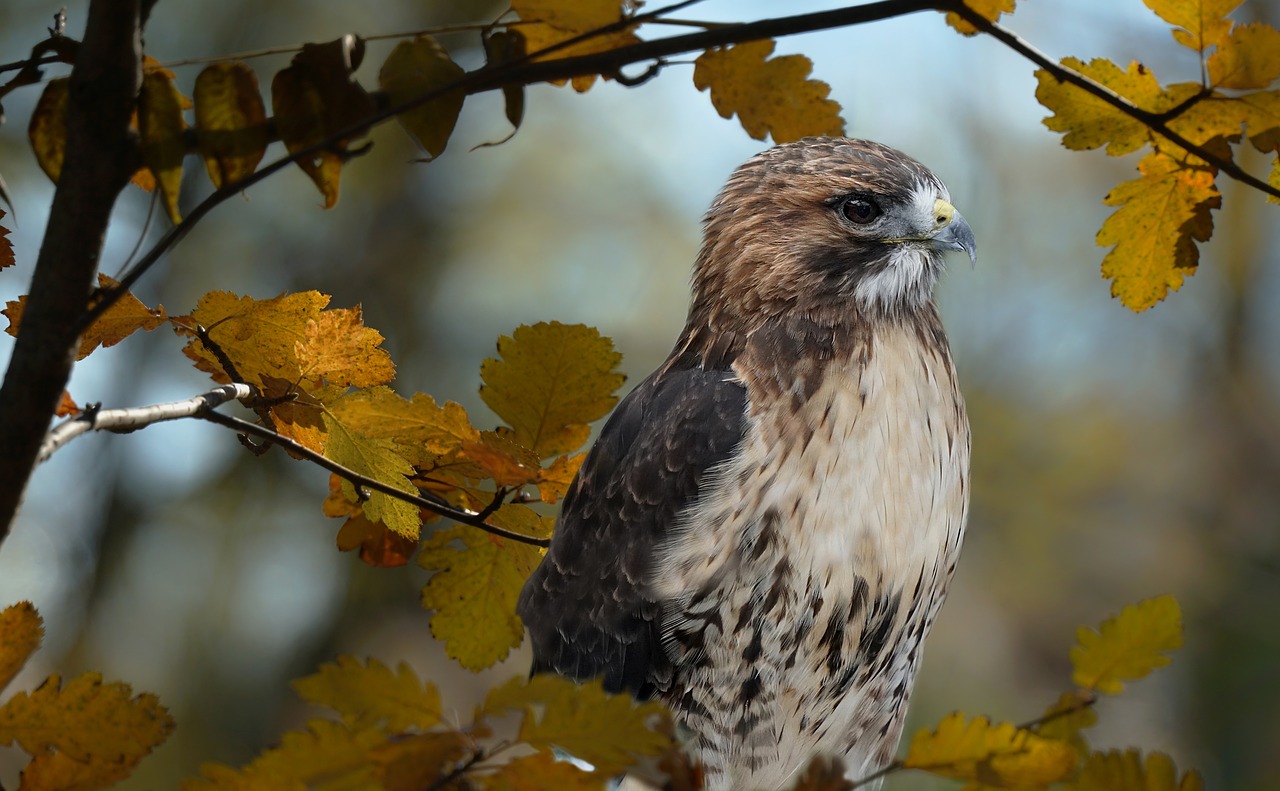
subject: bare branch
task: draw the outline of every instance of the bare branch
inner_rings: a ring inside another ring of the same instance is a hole
[[[48,433],[41,444],[37,460],[38,464],[46,461],[59,449],[76,437],[90,431],[109,431],[119,433],[128,433],[159,422],[197,416],[229,401],[247,398],[252,395],[252,390],[248,385],[239,383],[219,386],[207,392],[188,399],[146,406],[106,410],[88,407],[81,415],[71,418],[56,426]]]

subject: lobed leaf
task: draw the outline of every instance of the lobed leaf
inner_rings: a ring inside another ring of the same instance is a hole
[[[1035,72],[1038,82],[1036,99],[1055,114],[1044,119],[1043,123],[1051,130],[1064,133],[1063,145],[1069,149],[1082,150],[1106,146],[1106,154],[1120,156],[1138,150],[1150,140],[1150,133],[1146,125],[1074,85],[1060,80],[1047,70],[1040,69]],[[1097,82],[1139,107],[1155,112],[1165,109],[1156,105],[1162,90],[1154,75],[1143,65],[1134,61],[1123,71],[1109,60],[1097,58],[1087,63],[1069,56],[1060,62],[1063,66]]]
[[[1194,274],[1199,258],[1196,242],[1207,240],[1213,231],[1209,211],[1220,206],[1220,196],[1215,186],[1213,173],[1201,168],[1189,167],[1161,153],[1152,153],[1139,164],[1140,178],[1119,184],[1104,199],[1104,204],[1121,207],[1103,223],[1095,241],[1101,246],[1114,246],[1102,261],[1102,275],[1113,281],[1110,293],[1134,312],[1147,309],[1181,286],[1184,277]]]
[[[1073,681],[1082,688],[1109,694],[1117,694],[1123,691],[1125,681],[1142,678],[1155,669],[1170,664],[1167,654],[1182,645],[1182,625],[1179,605],[1172,595],[1164,595],[1125,607],[1120,614],[1103,622],[1098,630],[1082,626],[1077,631],[1078,644],[1071,649],[1070,656],[1074,668]]]
[[[966,6],[991,22],[996,22],[1002,14],[1014,12],[1016,0],[965,0]],[[946,22],[963,35],[971,36],[977,33],[978,29],[954,12],[947,12],[946,17]]]
[[[155,696],[145,693],[134,697],[128,685],[121,683],[103,684],[99,673],[86,673],[63,685],[58,675],[52,675],[36,691],[18,693],[0,708],[0,746],[16,741],[26,752],[36,755],[54,749],[78,761],[102,760],[133,765],[164,740],[174,728],[174,721]]]
[[[1266,88],[1280,75],[1280,31],[1266,23],[1258,22],[1233,27],[1228,36],[1220,40],[1216,51],[1209,56],[1206,64],[1210,83],[1214,87],[1243,90]]]
[[[56,78],[49,81],[41,95],[32,113],[28,128],[28,135],[37,163],[54,184],[58,181],[66,149],[66,119],[69,96],[69,78]]]
[[[211,180],[217,188],[240,181],[253,173],[264,155],[267,144],[267,120],[256,74],[247,64],[238,61],[213,64],[201,71],[195,82],[194,101],[199,147]]]
[[[406,478],[414,472],[412,466],[394,450],[393,445],[389,440],[374,440],[352,431],[331,415],[325,413],[323,420],[328,435],[324,451],[326,457],[361,475],[389,485],[408,494],[417,495],[417,490]],[[362,501],[363,513],[372,521],[381,521],[392,531],[406,538],[414,540],[418,538],[421,519],[416,505],[377,491],[369,491],[367,500]],[[341,484],[344,495],[352,502],[359,500],[353,484],[344,479]]]
[[[418,541],[392,531],[382,521],[371,521],[357,505],[339,530],[336,539],[338,550],[345,552],[359,549],[359,559],[368,565],[381,568],[405,566],[418,547]],[[339,490],[337,497],[344,505],[351,507]],[[332,493],[325,503],[334,499]]]
[[[1174,763],[1167,755],[1156,753],[1147,756],[1145,762],[1139,751],[1131,749],[1123,752],[1115,751],[1093,753],[1087,757],[1073,786],[1073,791],[1202,791],[1203,783],[1198,773],[1193,770],[1188,771],[1179,778]]]
[[[534,56],[534,60],[558,59],[609,51],[640,42],[631,27],[592,37],[568,46],[542,57],[535,55],[538,51],[621,21],[638,4],[630,0],[578,0],[568,3],[558,0],[512,0],[511,8],[523,22],[510,30],[522,39],[524,51]],[[597,75],[581,75],[571,79],[574,90],[585,93],[594,83]],[[554,84],[563,85],[566,80],[557,80]],[[508,101],[509,118],[511,105]]]
[[[585,452],[571,456],[567,455],[556,458],[551,464],[542,469],[536,481],[541,498],[543,502],[554,504],[566,494],[581,465],[585,458]]]
[[[386,740],[378,731],[369,729],[353,731],[341,723],[319,719],[308,722],[306,730],[285,732],[279,747],[268,750],[241,769],[234,769],[225,765],[208,763],[200,766],[201,777],[183,781],[182,791],[267,791],[273,789],[304,791],[308,789],[356,789],[372,791],[378,787],[374,781],[375,768],[370,758],[371,751]]]
[[[174,83],[172,74],[161,71],[144,71],[138,107],[138,121],[142,160],[157,180],[167,213],[174,224],[182,222],[178,206],[186,147],[183,134],[186,124],[183,118],[183,100]]]
[[[299,367],[304,377],[313,380],[321,380],[330,385],[361,388],[384,384],[394,378],[394,365],[388,352],[380,347],[384,339],[378,331],[363,324],[362,309],[358,305],[354,308],[325,310],[307,320],[303,329],[303,338],[295,348]]]
[[[118,762],[99,756],[91,756],[85,761],[76,760],[61,752],[45,752],[34,756],[22,771],[18,791],[93,791],[110,787],[127,778],[133,771],[134,763]]]
[[[597,774],[607,777],[619,774],[642,758],[661,756],[672,743],[672,724],[667,710],[658,702],[637,703],[630,695],[606,693],[599,679],[581,685],[555,675],[541,674],[528,679],[518,677],[490,691],[477,715],[478,719],[511,710],[523,712],[518,738],[539,750],[559,749],[591,765]]]
[[[845,127],[839,103],[827,98],[831,88],[824,82],[808,78],[813,63],[803,55],[770,57],[775,47],[774,40],[762,40],[706,50],[695,62],[694,83],[698,90],[710,90],[712,104],[723,118],[731,118],[736,112],[743,127],[752,138],[762,140],[769,134],[776,143],[790,142],[810,135],[843,135]]]
[[[388,791],[418,791],[441,788],[441,781],[474,754],[471,744],[463,734],[451,731],[410,735],[375,746],[369,753],[375,768],[375,776],[379,783],[379,788]],[[450,784],[443,787],[449,790],[473,787]]]
[[[621,359],[610,340],[591,327],[553,322],[520,327],[498,341],[499,359],[486,359],[481,368],[481,397],[513,430],[512,439],[545,458],[573,451],[586,441],[590,430],[588,424],[606,414],[618,402],[614,392],[626,379],[615,370]]]
[[[1176,27],[1172,34],[1177,43],[1199,52],[1219,43],[1231,27],[1231,21],[1225,17],[1241,4],[1242,0],[1143,0],[1161,19]]]
[[[464,76],[465,71],[452,60],[445,49],[432,36],[422,35],[408,41],[402,41],[392,51],[379,72],[379,86],[388,94],[392,105],[397,105],[427,94],[450,84]],[[433,158],[440,155],[444,150],[455,126],[466,96],[462,91],[451,91],[398,115],[398,120]]]
[[[460,451],[464,443],[478,440],[481,434],[471,423],[464,409],[452,401],[439,407],[429,395],[417,393],[408,401],[389,388],[380,386],[349,393],[331,404],[329,409],[346,425],[370,438],[394,440],[399,450],[415,465],[424,466],[437,457]]]
[[[435,611],[430,621],[431,633],[444,642],[447,654],[469,670],[478,671],[504,659],[512,648],[519,646],[523,639],[523,626],[514,609],[521,587],[538,563],[543,553],[538,548],[488,534],[476,528],[458,525],[434,533],[424,544],[418,559],[419,566],[436,572],[422,590],[422,607]]]
[[[11,241],[8,237],[10,230],[0,225],[0,270],[15,265],[16,261],[14,252]],[[0,219],[3,219],[7,214],[0,208]],[[4,183],[0,180],[0,184]]]
[[[1028,788],[1045,786],[1067,779],[1075,768],[1076,754],[1071,745],[1045,738],[1009,723],[993,724],[982,716],[967,721],[963,713],[955,712],[942,720],[935,730],[922,729],[915,734],[903,763],[904,767],[923,770],[934,774],[1001,788]]]
[[[27,600],[0,610],[0,691],[4,690],[22,668],[31,655],[38,649],[43,637],[43,620],[32,603]]]
[[[316,674],[293,681],[292,685],[299,695],[310,702],[335,710],[353,732],[368,727],[379,726],[386,731],[428,730],[441,722],[441,696],[433,684],[421,681],[407,664],[401,662],[395,671],[372,658],[362,665],[356,658],[340,655],[334,663],[324,663]]]
[[[1088,746],[1083,736],[1083,731],[1097,724],[1097,714],[1091,704],[1095,697],[1092,693],[1073,692],[1062,693],[1058,700],[1047,708],[1043,716],[1044,722],[1034,731],[1039,735],[1046,738],[1069,743],[1082,755],[1088,752]]]
[[[84,359],[100,346],[109,347],[117,344],[138,330],[153,330],[169,319],[163,307],[149,309],[131,293],[125,293],[82,334],[77,354],[77,360]],[[6,332],[15,337],[19,334],[28,296],[24,295],[17,300],[7,302],[6,307],[0,314],[8,318],[9,322]],[[114,289],[120,284],[106,275],[98,274],[99,289]]]

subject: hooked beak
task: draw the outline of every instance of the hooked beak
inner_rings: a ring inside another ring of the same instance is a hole
[[[939,199],[936,206],[935,216],[941,226],[930,239],[937,248],[948,251],[962,251],[968,254],[972,265],[976,267],[976,240],[970,227],[965,219],[951,204]]]

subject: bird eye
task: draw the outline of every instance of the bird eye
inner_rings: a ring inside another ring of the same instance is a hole
[[[879,217],[882,212],[878,204],[866,198],[858,197],[852,197],[841,203],[841,210],[844,216],[850,221],[857,224],[869,224]]]

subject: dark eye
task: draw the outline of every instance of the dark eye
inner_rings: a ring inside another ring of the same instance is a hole
[[[872,200],[860,197],[852,197],[842,202],[840,207],[843,214],[849,221],[858,224],[869,224],[879,217],[882,212],[880,206]]]

